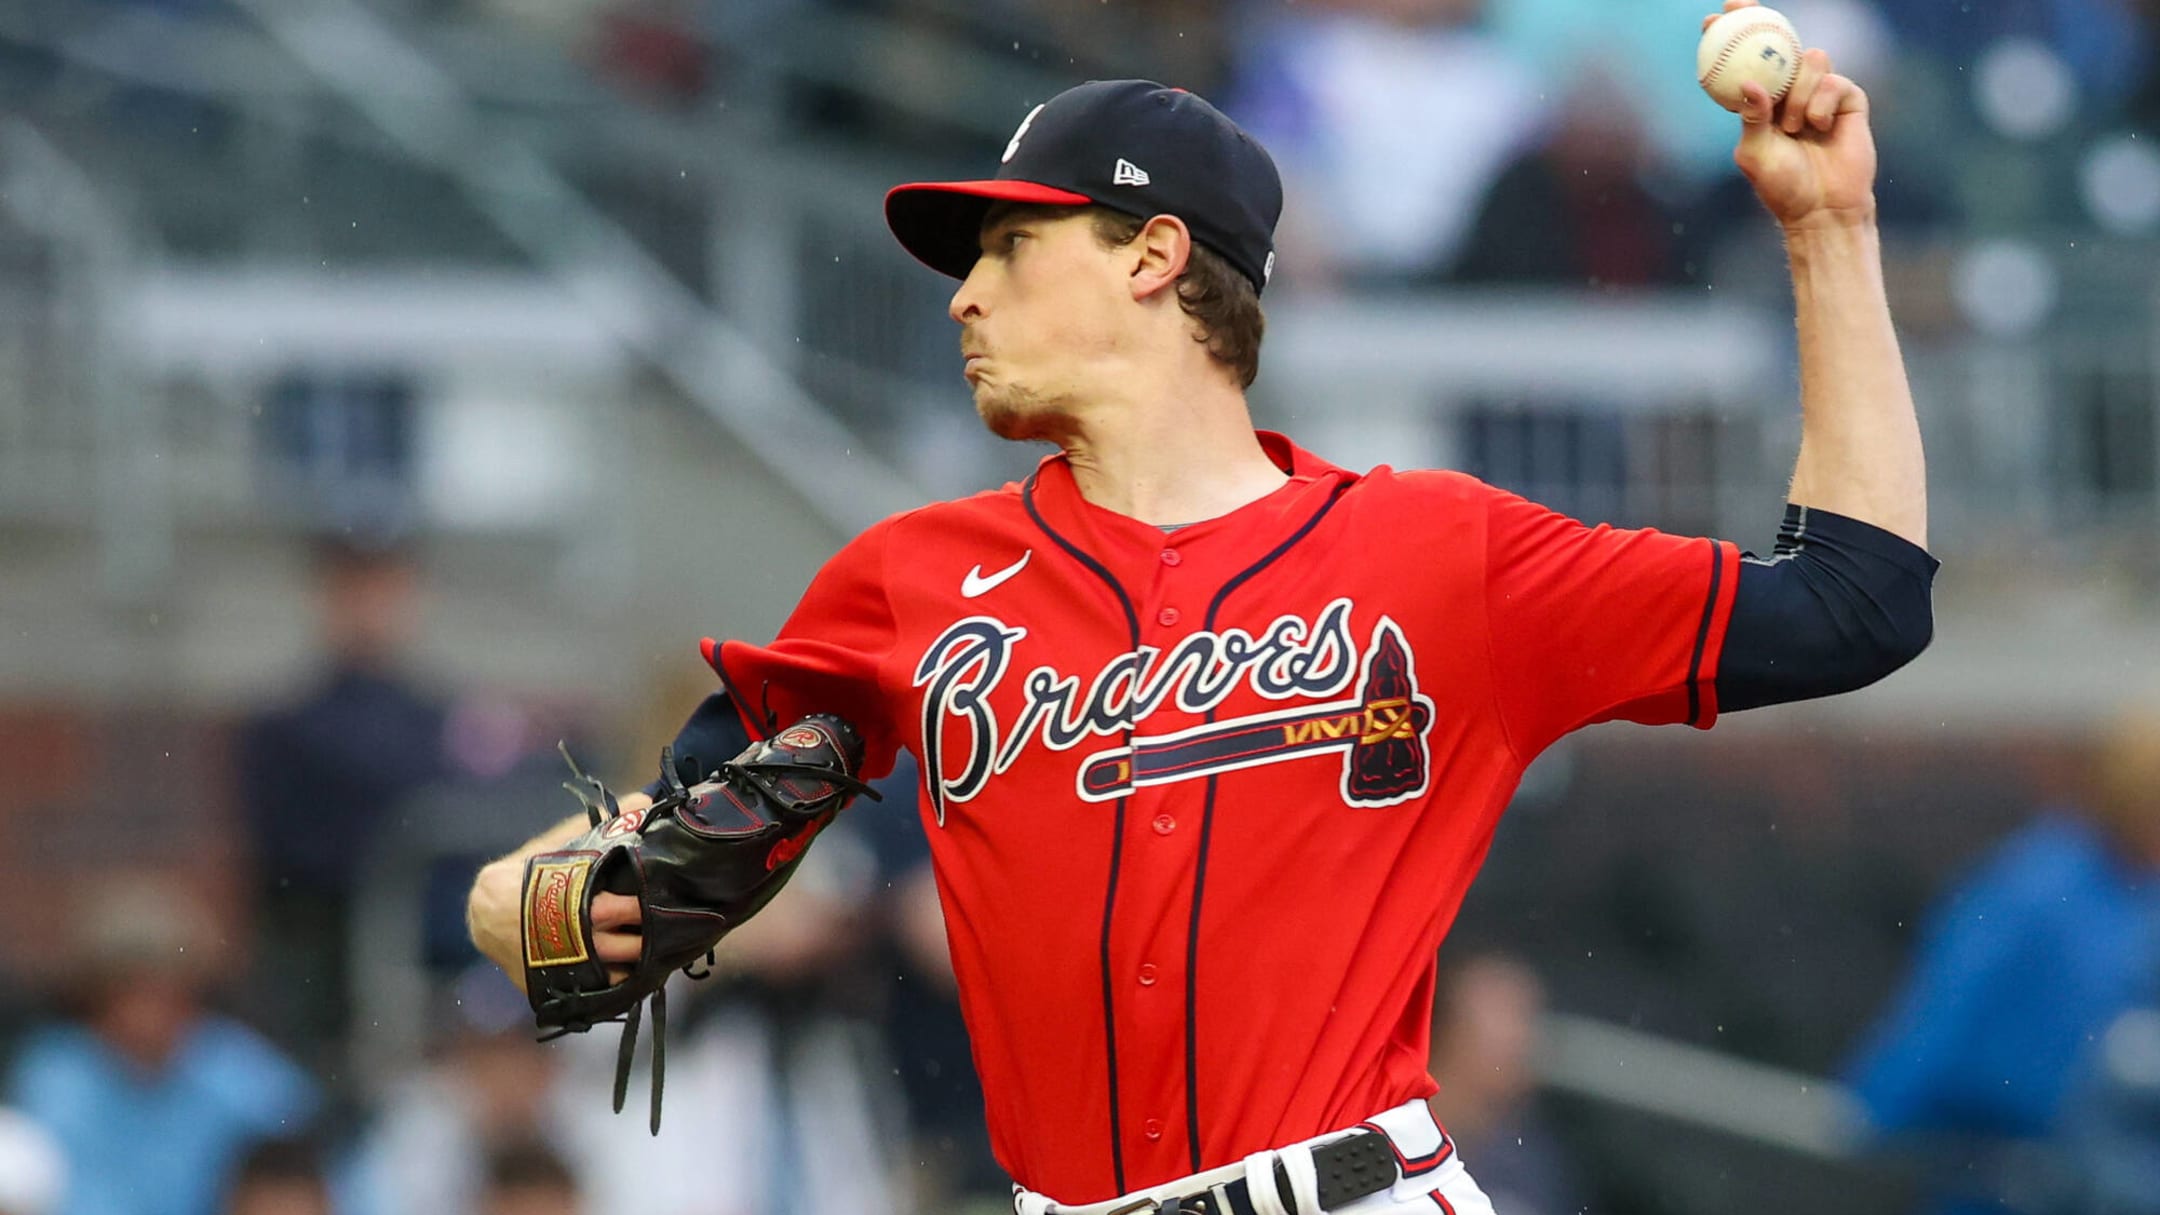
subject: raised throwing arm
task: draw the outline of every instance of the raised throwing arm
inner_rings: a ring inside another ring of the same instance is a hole
[[[1874,192],[1876,152],[1868,122],[1868,98],[1856,83],[1835,73],[1825,51],[1806,50],[1797,78],[1784,99],[1774,105],[1759,84],[1746,85],[1736,161],[1784,232],[1795,292],[1803,419],[1801,446],[1789,496],[1792,503],[1865,521],[1923,547],[1927,541],[1924,463],[1913,399],[1890,315],[1882,274]],[[1751,5],[1754,0],[1728,0],[1726,11]]]

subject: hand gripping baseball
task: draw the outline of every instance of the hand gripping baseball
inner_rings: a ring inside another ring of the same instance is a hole
[[[1796,78],[1782,100],[1773,100],[1760,84],[1751,82],[1742,86],[1742,131],[1734,159],[1774,217],[1785,226],[1858,222],[1873,218],[1876,151],[1868,121],[1868,98],[1856,83],[1833,72],[1828,53],[1818,48],[1805,49]],[[1753,6],[1756,0],[1725,0],[1725,12]],[[1717,18],[1705,17],[1705,28]]]
[[[624,1023],[614,1093],[615,1110],[622,1110],[644,1002],[651,997],[654,1029],[651,1128],[658,1133],[664,1077],[665,982],[678,969],[700,980],[709,974],[715,946],[727,933],[759,911],[791,877],[812,839],[857,794],[880,796],[857,777],[863,747],[853,728],[837,717],[813,714],[687,784],[670,750],[661,753],[662,791],[647,809],[624,812],[604,785],[571,763],[573,780],[565,785],[586,807],[592,827],[560,850],[532,856],[525,865],[521,919],[527,992],[544,1040],[616,1020]],[[593,902],[603,892],[633,898],[640,912],[640,957],[627,974],[612,974],[594,946]]]

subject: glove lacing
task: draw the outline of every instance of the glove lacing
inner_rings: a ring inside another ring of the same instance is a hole
[[[795,798],[778,787],[774,774],[806,774],[837,787],[837,791],[881,801],[883,796],[868,783],[849,774],[818,765],[787,761],[724,762],[709,778],[727,782],[737,778],[755,785],[769,799],[764,803],[788,809]],[[593,1021],[570,1021],[538,1037],[539,1042],[549,1042],[570,1033],[587,1032],[598,1024],[621,1022],[624,1027],[619,1041],[612,1099],[615,1114],[624,1109],[645,1000],[638,1001],[621,1016]],[[573,781],[563,784],[586,809],[590,825],[595,826],[620,814],[619,802],[603,782],[582,770],[563,743],[558,748],[573,773]],[[666,987],[664,982],[648,998],[652,1006],[652,1073],[649,1120],[650,1134],[657,1136],[661,1122],[665,1071]],[[688,804],[691,797],[673,756],[672,747],[662,747],[661,766],[664,792],[653,801],[639,830]],[[713,975],[717,950],[712,948],[680,970],[694,981],[704,981]],[[554,1009],[569,1001],[558,996],[544,1005]]]

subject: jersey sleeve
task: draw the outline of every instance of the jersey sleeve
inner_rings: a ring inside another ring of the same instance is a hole
[[[886,565],[892,520],[872,527],[836,554],[817,574],[773,642],[762,647],[738,641],[703,641],[703,654],[719,676],[752,738],[763,738],[805,715],[821,712],[838,714],[857,728],[865,744],[865,779],[876,779],[890,772],[899,743],[880,683],[880,669],[895,646],[896,630],[887,590]]]
[[[1648,724],[1684,723],[1707,728],[1718,714],[1714,678],[1736,587],[1740,554],[1734,545],[1714,540],[1584,524],[1525,499],[1488,487],[1486,590],[1495,694],[1511,741],[1525,762],[1568,731],[1593,722],[1621,719]]]

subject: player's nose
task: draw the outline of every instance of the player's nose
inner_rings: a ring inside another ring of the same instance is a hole
[[[956,322],[964,325],[984,314],[982,300],[983,292],[978,279],[982,262],[978,261],[949,301],[948,314]]]

